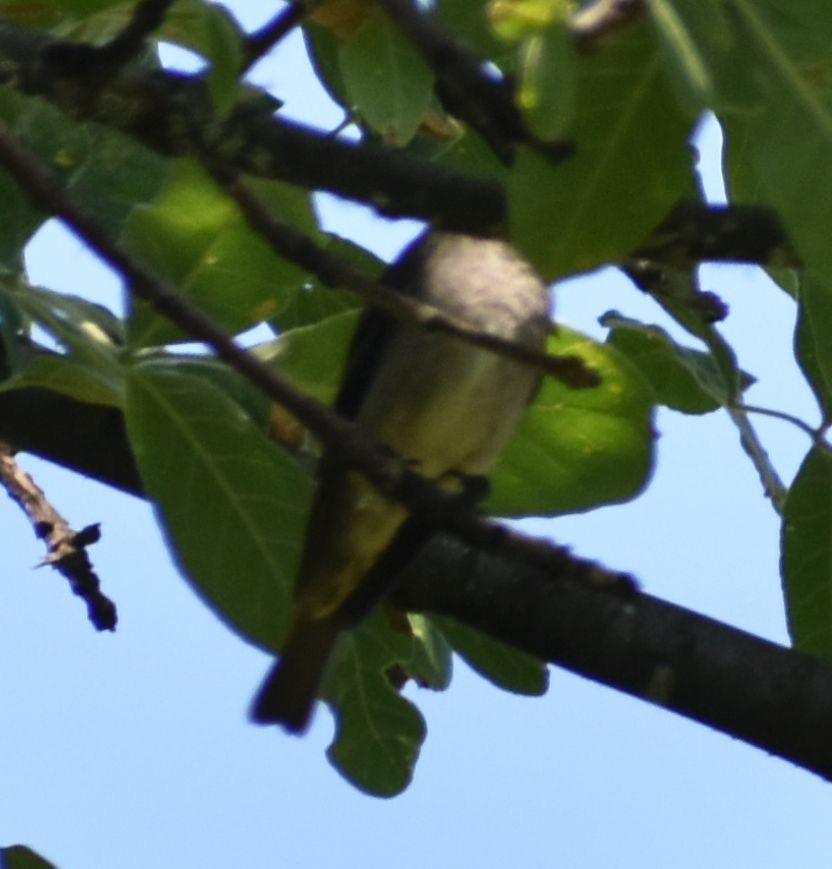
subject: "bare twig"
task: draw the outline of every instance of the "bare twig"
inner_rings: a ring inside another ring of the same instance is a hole
[[[778,515],[782,516],[788,489],[782,481],[747,414],[744,410],[729,406],[726,409],[730,418],[737,428],[742,446],[758,474],[765,493]]]
[[[324,442],[335,460],[361,472],[386,496],[405,505],[412,514],[431,526],[445,529],[475,547],[559,573],[568,554],[564,549],[518,534],[471,511],[468,498],[446,492],[411,469],[408,463],[372,441],[361,427],[340,417],[326,406],[298,392],[291,384],[237,344],[232,336],[114,242],[100,225],[72,200],[59,180],[19,143],[4,124],[0,123],[0,161],[37,207],[62,218],[77,235],[126,281],[134,295],[147,301],[160,313],[197,341],[205,342],[217,355],[271,398],[284,406]],[[631,594],[633,581],[623,575],[589,572],[583,580],[611,585],[617,593]]]
[[[825,432],[825,428],[816,428],[810,425],[800,418],[790,413],[771,408],[748,404],[743,402],[735,405],[736,409],[751,414],[755,414],[765,416],[786,422],[798,428],[809,436],[816,445],[824,445],[823,437]]]
[[[46,542],[48,553],[42,564],[53,567],[67,579],[73,592],[86,602],[90,620],[98,630],[114,630],[117,622],[116,608],[112,601],[101,593],[99,580],[87,555],[86,547],[96,542],[100,536],[98,525],[87,526],[79,532],[74,531],[28,474],[20,468],[15,459],[13,449],[6,443],[0,441],[0,484],[27,515],[38,538]]]
[[[691,270],[666,269],[647,260],[640,260],[625,266],[624,271],[638,287],[650,295],[682,326],[706,345],[722,377],[724,392],[721,403],[739,432],[741,445],[751,460],[760,478],[764,491],[778,514],[782,514],[787,490],[774,467],[747,414],[742,408],[741,395],[741,375],[734,352],[712,323],[725,316],[726,309],[713,293],[702,292]]]
[[[276,218],[265,205],[245,184],[212,161],[205,161],[215,178],[237,202],[250,225],[267,240],[278,254],[313,274],[327,287],[352,290],[369,303],[400,319],[415,323],[426,329],[440,331],[530,365],[573,388],[585,388],[598,385],[601,379],[577,356],[555,356],[535,351],[523,345],[480,330],[431,306],[392,290],[381,281],[370,278],[341,258],[327,251],[290,225]]]
[[[291,2],[271,20],[256,31],[249,35],[244,44],[244,62],[240,75],[244,74],[269,52],[296,27],[302,22],[306,12],[305,4],[298,2]]]

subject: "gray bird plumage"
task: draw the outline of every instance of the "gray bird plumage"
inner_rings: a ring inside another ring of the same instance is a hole
[[[336,405],[338,412],[359,422],[373,438],[409,460],[417,471],[448,488],[459,488],[461,476],[485,476],[492,470],[538,386],[540,374],[528,366],[443,333],[396,321],[382,312],[367,311],[357,329]],[[309,523],[296,589],[293,622],[279,662],[264,683],[253,707],[253,719],[263,723],[279,722],[296,733],[306,728],[323,674],[338,635],[353,622],[355,607],[349,606],[393,542],[408,535],[407,510],[380,495],[362,475],[336,466],[325,453],[322,458],[319,484]],[[479,329],[542,351],[550,328],[549,289],[512,247],[505,242],[445,233],[430,233],[417,240],[387,272],[387,284]],[[372,579],[372,599],[381,597],[393,576]]]

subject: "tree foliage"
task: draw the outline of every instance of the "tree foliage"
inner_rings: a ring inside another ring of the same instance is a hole
[[[3,352],[0,435],[14,449],[30,450],[153,500],[174,558],[204,603],[247,642],[279,651],[313,483],[305,427],[319,438],[354,443],[317,404],[331,400],[360,299],[394,308],[370,253],[321,229],[311,198],[317,189],[471,234],[507,233],[550,281],[613,264],[619,267],[691,336],[681,344],[658,326],[599,311],[609,336],[602,344],[560,326],[548,352],[582,362],[548,379],[494,474],[487,510],[503,518],[578,512],[635,498],[649,482],[653,459],[652,415],[660,404],[683,414],[728,412],[782,522],[784,601],[795,647],[824,659],[832,655],[832,457],[825,436],[832,399],[832,256],[827,237],[832,205],[832,20],[821,0],[621,0],[584,6],[564,0],[438,0],[427,9],[401,0],[336,0],[284,7],[262,30],[247,35],[222,7],[198,0],[52,0],[35,3],[0,0],[0,204],[0,336]],[[389,796],[407,786],[426,730],[420,712],[397,690],[404,678],[437,690],[449,685],[451,650],[505,689],[534,695],[546,690],[545,657],[653,700],[657,668],[672,666],[678,688],[661,702],[830,775],[830,751],[821,741],[809,758],[722,706],[718,688],[705,700],[684,681],[717,679],[737,632],[715,635],[708,620],[683,622],[688,651],[632,636],[621,646],[612,628],[626,606],[679,627],[679,614],[652,603],[614,573],[507,535],[453,507],[433,514],[447,549],[428,553],[397,599],[411,609],[407,630],[378,613],[344,643],[324,689],[338,725],[329,760],[359,788]],[[822,411],[810,450],[792,486],[781,483],[757,438],[743,392],[752,381],[720,332],[723,304],[699,287],[696,268],[704,260],[756,262],[766,267],[800,306],[795,355]],[[487,612],[477,598],[477,578],[491,582],[508,564],[554,595],[589,596],[622,666],[610,669],[560,635],[547,645],[528,628],[529,610]],[[51,214],[57,214],[125,279],[125,314],[29,283],[22,254],[28,239]],[[293,27],[301,27],[315,71],[358,139],[303,127],[281,117],[280,96],[244,83],[244,73]],[[713,112],[724,132],[728,208],[703,203],[689,141],[704,112]],[[436,505],[407,493],[384,456],[360,438],[341,455],[424,515]],[[782,649],[768,668],[781,682],[816,679],[815,694],[800,702],[824,704],[832,677],[823,664]],[[155,50],[160,41],[188,48],[204,62],[203,72],[187,76],[162,70]],[[224,339],[255,327],[260,338],[247,356]],[[720,662],[698,654],[706,636],[725,652]],[[743,645],[751,670],[761,648]],[[196,339],[209,346],[183,353],[181,345]],[[429,579],[439,573],[448,579],[443,593]],[[589,389],[574,371],[597,375]]]

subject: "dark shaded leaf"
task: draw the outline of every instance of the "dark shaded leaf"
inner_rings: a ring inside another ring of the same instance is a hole
[[[192,585],[223,620],[252,642],[276,651],[288,624],[290,598],[311,496],[311,481],[291,458],[272,444],[237,404],[202,377],[182,373],[175,360],[139,364],[130,372],[127,389],[126,416],[128,432],[145,488],[157,506],[168,543]]]
[[[511,692],[531,696],[540,696],[548,690],[548,670],[546,664],[530,655],[515,649],[457,621],[444,617],[430,616],[432,620],[445,636],[451,646],[475,671],[498,687]]]

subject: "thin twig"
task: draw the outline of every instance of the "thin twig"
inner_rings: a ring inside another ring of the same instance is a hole
[[[245,74],[261,59],[267,54],[296,27],[302,22],[307,10],[305,4],[298,2],[291,2],[272,19],[256,31],[249,35],[244,44],[244,61],[241,71],[241,75]]]
[[[63,517],[52,505],[30,476],[20,468],[14,457],[14,450],[7,444],[0,441],[0,484],[28,517],[34,529],[36,536],[46,542],[48,553],[42,564],[53,567],[67,579],[73,592],[86,602],[90,621],[99,630],[114,630],[117,622],[116,608],[112,601],[101,593],[99,580],[87,555],[86,547],[96,542],[100,536],[98,525],[87,526],[79,532],[74,531]]]
[[[776,471],[772,462],[757,433],[745,412],[734,407],[726,407],[728,415],[739,431],[741,445],[748,456],[757,472],[766,495],[771,501],[774,508],[778,515],[782,515],[788,490]]]
[[[733,350],[713,325],[714,319],[719,319],[727,313],[713,294],[700,291],[695,277],[689,270],[667,269],[647,260],[638,260],[626,265],[623,270],[639,288],[651,296],[680,325],[705,344],[722,376],[724,395],[721,402],[739,432],[741,445],[751,460],[761,480],[764,491],[778,514],[782,514],[787,490],[742,406],[741,395],[741,374]]]
[[[804,432],[816,443],[822,443],[823,434],[823,430],[813,427],[798,417],[786,412],[754,405],[743,403],[735,404],[736,409],[743,412],[766,416],[790,423]]]
[[[408,463],[372,441],[361,427],[340,417],[326,406],[302,394],[259,359],[239,346],[231,335],[123,249],[67,193],[59,179],[22,146],[4,124],[0,123],[0,161],[36,206],[63,219],[78,236],[125,280],[134,295],[150,303],[157,311],[197,341],[205,342],[218,356],[274,400],[283,405],[323,442],[336,460],[363,473],[385,496],[404,504],[410,512],[432,526],[445,529],[475,547],[559,573],[569,553],[543,541],[529,538],[473,513],[467,498],[446,492],[410,468]],[[616,593],[631,594],[633,586],[632,579],[615,574],[611,584],[606,573],[600,577],[588,576],[586,581],[608,583]]]
[[[335,289],[347,289],[361,296],[367,302],[399,319],[415,323],[426,329],[440,331],[532,366],[573,388],[586,388],[598,385],[601,379],[578,356],[555,356],[533,350],[523,345],[480,330],[431,306],[392,290],[381,280],[372,279],[355,268],[342,258],[329,252],[290,225],[275,217],[249,187],[214,161],[206,160],[207,167],[214,177],[235,200],[252,228],[265,239],[280,256],[296,264],[316,277],[326,286]]]

